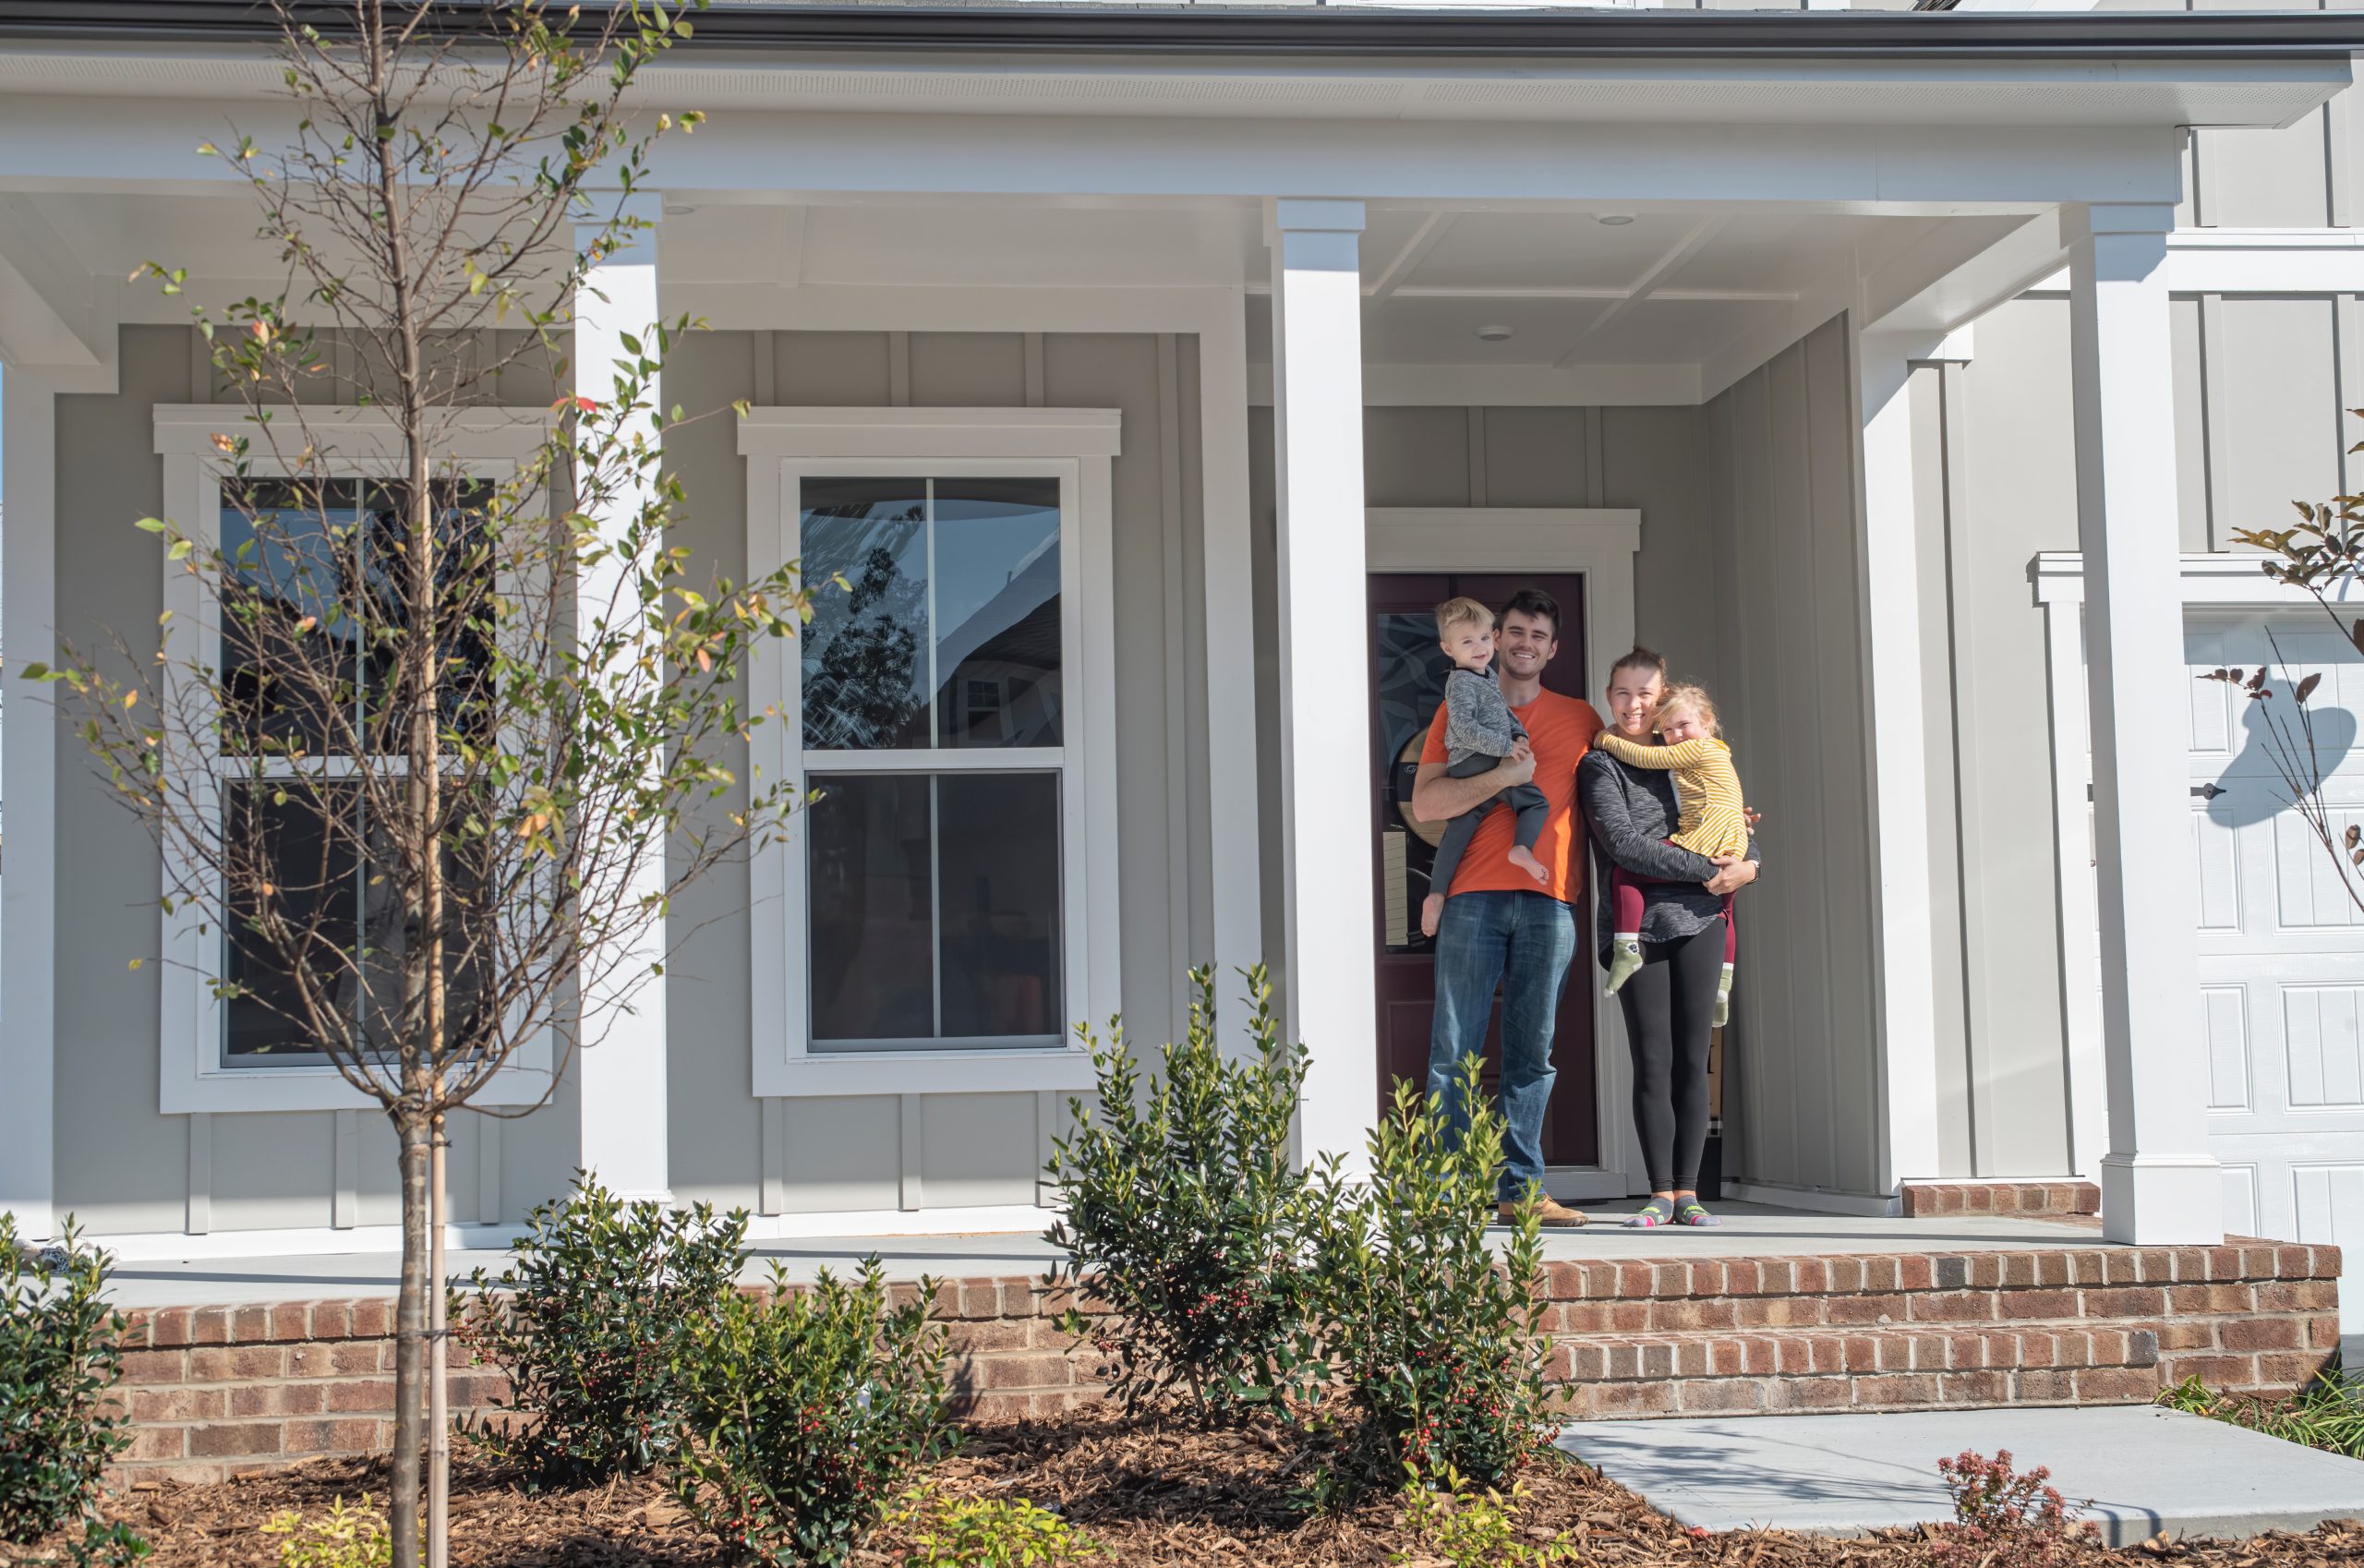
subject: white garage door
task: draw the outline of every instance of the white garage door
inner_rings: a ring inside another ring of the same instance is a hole
[[[2364,715],[2364,661],[2322,616],[2191,611],[2186,650],[2195,678],[2215,669],[2274,662],[2285,677],[2271,705],[2253,703],[2234,688],[2195,679],[2191,690],[2192,843],[2200,881],[2200,965],[2213,1150],[2223,1164],[2227,1232],[2361,1248],[2364,1239],[2364,917],[2317,838],[2295,808],[2273,760],[2264,707],[2293,718],[2286,685],[2312,673],[2322,678],[2310,704],[2336,830],[2364,820],[2364,745],[2359,745],[2358,715]],[[2364,1300],[2347,1300],[2345,1327],[2364,1330]]]

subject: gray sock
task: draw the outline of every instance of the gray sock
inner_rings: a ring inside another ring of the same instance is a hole
[[[1656,1228],[1673,1223],[1674,1206],[1670,1200],[1654,1196],[1634,1215],[1624,1222],[1625,1228]]]

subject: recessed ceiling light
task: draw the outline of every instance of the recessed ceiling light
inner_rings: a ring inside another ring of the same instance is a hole
[[[1477,330],[1476,334],[1480,340],[1488,342],[1502,342],[1513,337],[1513,329],[1506,325],[1495,324],[1480,325]]]
[[[1596,213],[1596,222],[1607,226],[1623,226],[1635,223],[1635,215],[1631,213]]]

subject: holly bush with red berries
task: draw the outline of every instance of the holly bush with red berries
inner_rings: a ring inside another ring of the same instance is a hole
[[[689,1326],[681,1360],[686,1389],[686,1436],[670,1470],[674,1491],[684,1511],[717,1538],[736,1562],[841,1568],[923,1467],[950,1452],[957,1439],[946,1413],[948,1392],[946,1330],[928,1321],[936,1282],[923,1279],[896,1305],[874,1256],[849,1281],[823,1270],[815,1286],[794,1287],[776,1262],[767,1290],[731,1293],[710,1318]]]
[[[1459,1099],[1471,1109],[1466,1130],[1455,1136],[1446,1104],[1399,1080],[1391,1109],[1370,1139],[1369,1180],[1345,1180],[1333,1168],[1316,1175],[1309,1327],[1336,1369],[1342,1404],[1322,1415],[1333,1450],[1315,1501],[1343,1505],[1369,1486],[1415,1478],[1463,1477],[1480,1488],[1505,1486],[1548,1449],[1544,1374],[1550,1345],[1537,1330],[1541,1305],[1541,1235],[1531,1198],[1522,1205],[1499,1253],[1490,1241],[1503,1124],[1478,1085],[1479,1057],[1465,1062]]]
[[[534,1208],[501,1274],[474,1270],[466,1296],[452,1287],[450,1318],[464,1351],[507,1374],[509,1408],[533,1418],[518,1422],[507,1413],[457,1423],[463,1435],[513,1465],[530,1488],[572,1488],[650,1470],[672,1455],[679,1442],[681,1393],[677,1351],[683,1325],[709,1317],[734,1290],[749,1217],[742,1210],[718,1216],[709,1203],[669,1211],[654,1201],[625,1202],[583,1172],[565,1199]]]

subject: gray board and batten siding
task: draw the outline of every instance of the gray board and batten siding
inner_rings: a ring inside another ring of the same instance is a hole
[[[1186,1000],[1181,971],[1212,947],[1205,750],[1196,341],[1190,336],[731,332],[692,333],[677,344],[667,372],[668,403],[712,414],[672,433],[667,459],[684,480],[696,571],[745,576],[745,461],[737,454],[730,404],[1063,406],[1120,409],[1124,449],[1114,468],[1123,986],[1135,1038],[1154,1042],[1179,1026]],[[392,1135],[380,1116],[364,1112],[159,1114],[158,967],[151,961],[157,942],[156,857],[70,740],[60,747],[58,923],[57,1202],[96,1235],[390,1224],[398,1217]],[[757,1100],[751,1090],[746,872],[728,865],[678,903],[677,928],[690,935],[669,971],[669,1129],[675,1196],[782,1212],[1031,1203],[1062,1095],[1019,1093]],[[222,401],[188,328],[123,328],[119,392],[59,399],[58,586],[62,635],[83,647],[154,638],[162,600],[161,560],[131,521],[163,510],[162,460],[152,454],[152,405]],[[454,1219],[505,1223],[563,1188],[573,1163],[576,1109],[564,1084],[551,1105],[488,1132],[483,1117],[457,1117],[452,1164]],[[545,407],[552,395],[547,377],[487,400]]]

